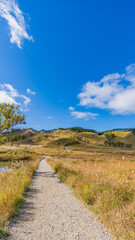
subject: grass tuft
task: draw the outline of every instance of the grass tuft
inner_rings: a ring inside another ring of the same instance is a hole
[[[5,230],[0,228],[0,239],[4,237],[4,238],[9,236],[10,235],[8,231]]]

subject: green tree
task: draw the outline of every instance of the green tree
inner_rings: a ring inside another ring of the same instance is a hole
[[[132,129],[132,134],[135,135],[135,128]]]
[[[108,145],[112,145],[112,142],[115,137],[116,136],[112,133],[106,133],[105,136],[106,137],[108,141]]]
[[[14,127],[19,124],[23,124],[27,123],[25,121],[25,116],[21,111],[19,108],[19,105],[9,104],[3,103],[1,104],[0,105],[0,135],[6,131],[9,131],[13,129],[13,127]]]

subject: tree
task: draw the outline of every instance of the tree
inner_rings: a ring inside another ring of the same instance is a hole
[[[23,124],[27,123],[25,121],[25,116],[21,111],[19,108],[19,105],[10,104],[2,103],[4,104],[0,104],[0,135],[6,131],[9,131],[13,129],[13,127],[14,127],[19,124]]]
[[[112,145],[112,142],[115,137],[116,136],[112,133],[106,133],[105,136],[106,137],[108,141],[108,145]]]
[[[135,128],[132,129],[132,134],[135,135]]]

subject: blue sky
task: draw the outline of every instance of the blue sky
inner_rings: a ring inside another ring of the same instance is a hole
[[[36,129],[49,129],[61,127],[81,126],[87,128],[92,128],[98,130],[103,130],[122,127],[135,127],[135,16],[134,12],[135,6],[135,2],[130,0],[128,1],[116,0],[70,1],[51,0],[47,1],[43,0],[38,1],[14,0],[0,0],[0,102],[9,102],[20,103],[27,117],[27,127],[32,127]]]

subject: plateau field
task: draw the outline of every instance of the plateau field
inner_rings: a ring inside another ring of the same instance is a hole
[[[47,161],[62,182],[66,183],[72,190],[76,197],[85,203],[87,208],[97,217],[98,221],[102,223],[111,233],[117,239],[131,240],[135,238],[135,151],[135,139],[134,130],[114,130],[102,133],[98,133],[94,131],[80,128],[72,128],[70,129],[60,129],[49,131],[42,131],[38,132],[31,129],[17,130],[1,138],[0,155],[0,165],[4,170],[0,174],[0,216],[1,236],[7,236],[9,232],[4,229],[8,229],[8,223],[18,214],[18,210],[22,204],[23,200],[28,198],[26,194],[33,175],[40,161],[46,155]]]

